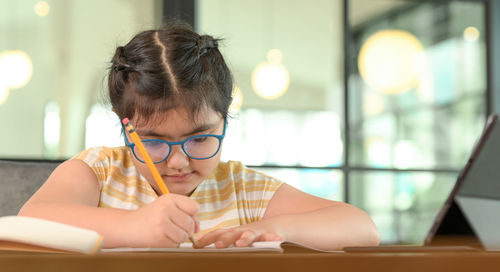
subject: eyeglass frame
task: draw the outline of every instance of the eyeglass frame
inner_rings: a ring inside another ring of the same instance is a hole
[[[219,152],[223,139],[224,139],[227,126],[227,119],[224,119],[224,127],[223,131],[221,135],[211,134],[206,134],[194,135],[187,138],[181,141],[170,142],[165,140],[159,139],[149,139],[141,140],[141,142],[166,142],[169,147],[169,151],[167,155],[161,160],[153,163],[155,164],[160,163],[166,160],[170,155],[172,151],[172,146],[181,145],[183,153],[191,159],[200,160],[204,160],[209,159],[215,156]],[[184,143],[194,138],[207,137],[215,137],[219,140],[219,144],[217,149],[214,154],[208,157],[202,158],[196,158],[189,155],[184,148]],[[138,157],[134,151],[135,143],[130,143],[127,138],[126,131],[122,123],[122,130],[124,134],[125,143],[127,147],[131,149],[134,156],[140,163],[146,163]]]

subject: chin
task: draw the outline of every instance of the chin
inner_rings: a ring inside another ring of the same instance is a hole
[[[188,196],[192,194],[197,187],[198,186],[191,187],[193,186],[188,186],[181,184],[176,184],[170,189],[171,193]]]

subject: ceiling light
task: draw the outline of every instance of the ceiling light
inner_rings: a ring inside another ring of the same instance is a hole
[[[358,66],[361,75],[366,84],[375,90],[385,94],[399,94],[417,86],[419,81],[419,75],[421,71],[419,65],[423,56],[424,48],[418,39],[409,32],[401,30],[383,30],[377,32],[368,38],[361,48],[358,58]]]
[[[30,58],[25,52],[18,50],[8,50],[0,53],[0,81],[10,89],[15,89],[20,88],[26,85],[30,80],[32,75],[33,69],[32,63]]]
[[[275,99],[283,95],[287,90],[289,86],[290,80],[289,74],[285,66],[280,63],[282,59],[282,54],[280,50],[276,49],[271,49],[267,55],[267,61],[258,65],[254,70],[252,74],[251,81],[254,91],[263,98],[268,99]]]

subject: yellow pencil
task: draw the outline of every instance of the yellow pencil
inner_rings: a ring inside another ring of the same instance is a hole
[[[164,194],[168,194],[169,191],[155,166],[146,150],[134,128],[130,123],[128,118],[124,118],[122,121],[132,140],[137,147],[145,162],[150,171],[151,172],[156,183],[159,187],[163,195]]]
[[[154,179],[156,183],[159,187],[162,193],[162,194],[166,194],[170,193],[154,164],[141,141],[137,133],[131,124],[128,118],[124,118],[122,121],[133,142],[138,148],[147,166],[152,174]],[[195,248],[197,248],[197,244],[193,234],[190,234],[189,238]]]

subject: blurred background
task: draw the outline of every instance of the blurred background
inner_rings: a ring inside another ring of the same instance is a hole
[[[500,7],[492,1],[455,0],[429,1],[395,0],[109,0],[0,0],[0,158],[20,160],[65,160],[90,147],[102,145],[115,146],[123,144],[118,118],[111,111],[106,99],[106,76],[115,47],[126,43],[136,32],[160,26],[166,19],[177,18],[191,23],[198,32],[224,39],[220,48],[234,74],[234,101],[222,155],[222,160],[239,160],[309,193],[329,199],[348,202],[368,212],[375,221],[384,244],[421,244],[437,213],[451,190],[483,127],[488,114],[495,111],[495,93],[500,93],[492,74],[500,64],[494,47],[500,48],[500,35],[494,35],[499,27]]]

